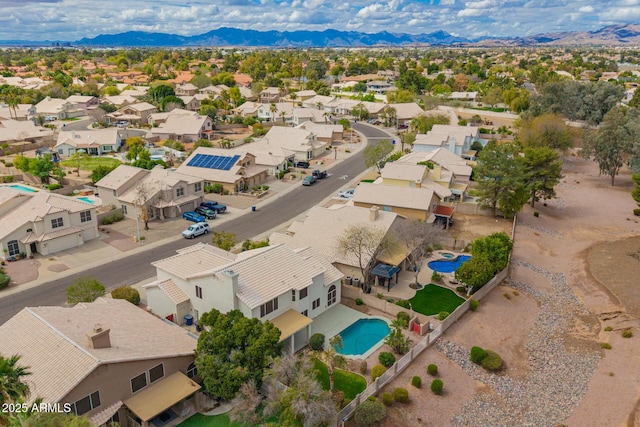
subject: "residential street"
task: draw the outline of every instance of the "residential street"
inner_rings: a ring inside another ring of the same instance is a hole
[[[61,305],[65,300],[65,290],[72,282],[81,277],[95,277],[106,286],[108,291],[123,284],[133,284],[153,276],[156,269],[151,266],[151,262],[174,255],[177,249],[192,245],[198,241],[210,242],[211,235],[205,235],[190,241],[180,240],[132,254],[117,260],[111,261],[99,266],[13,294],[0,298],[0,325],[27,306]],[[250,212],[211,229],[214,231],[222,230],[236,234],[239,241],[254,237],[286,222],[309,209],[345,185],[349,181],[338,178],[346,175],[350,180],[366,170],[361,152],[335,165],[330,170],[330,177],[310,187],[298,187],[260,207],[256,212]],[[385,132],[368,125],[358,123],[352,126],[363,135],[368,142],[394,138]]]

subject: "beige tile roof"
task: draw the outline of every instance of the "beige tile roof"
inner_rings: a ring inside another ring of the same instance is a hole
[[[336,207],[328,208],[317,206],[310,209],[304,221],[296,223],[290,230],[295,230],[295,234],[291,235],[283,233],[274,233],[269,236],[271,244],[283,243],[294,248],[302,248],[311,247],[314,251],[330,261],[352,266],[359,266],[358,261],[352,256],[339,254],[336,248],[336,240],[348,227],[356,225],[369,225],[383,230],[387,232],[398,217],[395,213],[379,210],[375,220],[371,222],[369,209],[365,208],[347,205],[335,205]]]
[[[111,145],[115,150],[119,141],[119,133],[117,128],[108,128],[104,129],[71,131],[62,131],[58,134],[58,138],[55,147],[63,144],[67,144],[74,147],[90,144],[97,145]]]
[[[317,137],[324,138],[332,138],[334,133],[342,133],[343,129],[342,125],[336,125],[320,123],[316,123],[309,121],[299,124],[298,128],[307,130],[313,132]]]
[[[414,165],[405,163],[393,162],[387,162],[381,172],[381,177],[384,179],[389,179],[409,181],[411,182],[422,181],[427,174],[427,166],[421,165]]]
[[[53,135],[53,131],[50,129],[37,126],[30,120],[22,121],[8,119],[0,120],[0,141],[21,141],[28,138],[38,138]]]
[[[418,116],[424,113],[424,111],[418,104],[414,103],[394,103],[388,105],[396,110],[396,117],[401,120],[405,120],[413,118]]]
[[[150,130],[150,134],[165,134],[188,135],[198,135],[201,131],[205,130],[205,123],[212,120],[207,116],[202,116],[195,112],[189,115],[184,114],[178,115],[171,115],[167,117],[165,122],[158,125]]]
[[[172,279],[168,279],[161,281],[155,281],[142,287],[147,288],[157,287],[176,305],[180,304],[184,302],[189,301],[189,298]]]
[[[416,164],[420,162],[431,161],[442,166],[452,172],[457,176],[466,178],[470,177],[472,169],[463,158],[448,150],[447,148],[442,147],[432,151],[418,151],[410,153],[397,160],[397,163]]]
[[[25,237],[20,240],[26,244],[34,242],[45,242],[76,233],[80,233],[84,232],[84,229],[77,227],[72,226],[51,232],[40,235],[36,235],[35,233],[30,233]]]
[[[96,187],[102,187],[113,190],[117,190],[134,178],[138,180],[150,173],[148,170],[143,169],[127,165],[120,165],[115,169],[96,183]]]
[[[434,195],[434,191],[430,189],[422,188],[394,186],[390,185],[367,183],[361,183],[355,190],[352,200],[356,203],[360,202],[379,206],[381,210],[383,206],[399,207],[426,211],[429,209],[431,201]]]
[[[93,303],[77,305],[71,308],[61,307],[33,307],[24,309],[0,327],[0,354],[21,354],[21,364],[29,366],[32,373],[28,380],[32,388],[32,398],[41,397],[46,402],[56,402],[67,394],[99,365],[139,360],[184,356],[192,354],[198,342],[184,330],[174,325],[166,323],[125,300],[100,298]],[[110,329],[111,348],[90,349],[88,335],[97,324],[104,329]]]
[[[186,280],[190,277],[196,274],[214,269],[232,263],[236,258],[235,254],[219,250],[219,249],[207,244],[198,244],[179,251],[177,255],[154,262],[152,265],[161,270]]]
[[[163,190],[167,188],[173,188],[181,182],[188,184],[202,182],[202,178],[184,174],[169,169],[165,169],[159,164],[140,179],[136,181],[145,186],[149,196],[148,200],[151,200]],[[178,205],[200,197],[196,195],[189,195],[185,189],[185,196],[176,199],[174,195],[171,200],[159,200],[152,205],[159,207],[162,205],[167,206]],[[124,201],[130,203],[134,203],[139,196],[136,184],[118,196],[118,200]]]
[[[271,144],[279,145],[285,149],[291,150],[297,152],[304,151],[328,145],[325,142],[312,140],[312,135],[316,134],[312,131],[299,128],[294,128],[278,126],[273,126],[267,133],[264,138],[269,140],[270,145]]]

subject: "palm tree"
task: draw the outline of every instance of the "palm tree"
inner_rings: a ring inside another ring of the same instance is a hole
[[[295,106],[295,101],[297,98],[297,94],[294,92],[293,91],[290,95],[290,99],[292,100],[292,106]]]
[[[0,355],[0,404],[16,402],[26,398],[29,394],[29,386],[20,380],[21,378],[32,374],[28,371],[29,367],[19,366],[18,367],[19,355],[14,355],[8,358],[6,358]]]
[[[276,103],[271,103],[270,108],[270,109],[272,120],[273,121],[275,122],[275,112],[276,114],[278,110],[276,105],[274,104]]]
[[[286,113],[285,111],[281,111],[280,113],[282,120],[283,124],[285,123],[285,119]]]
[[[327,365],[327,366],[330,383],[329,391],[334,391],[334,372],[335,368],[340,368],[346,366],[346,359],[336,351],[343,348],[343,340],[340,335],[336,335],[330,340],[328,348],[318,352],[317,358]]]

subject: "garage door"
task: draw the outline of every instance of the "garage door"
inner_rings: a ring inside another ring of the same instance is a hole
[[[180,211],[184,213],[184,212],[193,211],[195,208],[195,203],[196,202],[192,201],[180,205]]]

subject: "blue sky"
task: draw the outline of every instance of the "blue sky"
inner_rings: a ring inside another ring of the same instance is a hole
[[[146,0],[0,0],[0,40],[76,40],[101,34],[111,34],[133,30],[191,35],[200,34],[222,26],[260,30],[323,30],[328,28],[372,33],[384,30],[397,33],[427,33],[443,30],[455,35],[470,38],[485,36],[522,36],[554,31],[595,30],[607,25],[640,22],[640,0],[476,0],[470,1],[448,0],[401,0],[381,1],[341,0]]]

